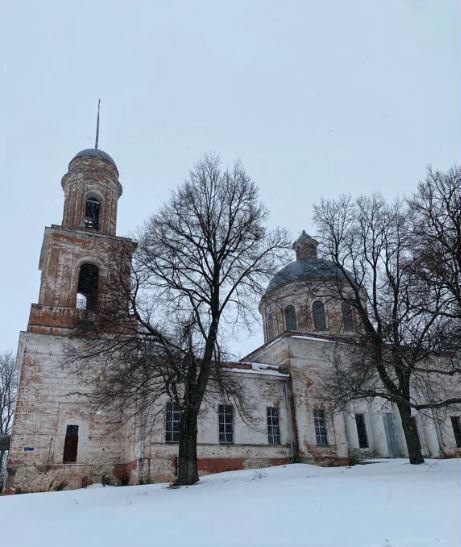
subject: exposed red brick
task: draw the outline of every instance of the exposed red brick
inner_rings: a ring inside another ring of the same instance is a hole
[[[215,473],[227,471],[239,470],[244,469],[245,458],[202,458],[198,460],[198,468],[199,472],[208,473]]]
[[[130,478],[131,472],[137,468],[137,460],[124,464],[119,464],[115,465],[112,471],[113,475],[118,478],[122,484],[128,484]]]

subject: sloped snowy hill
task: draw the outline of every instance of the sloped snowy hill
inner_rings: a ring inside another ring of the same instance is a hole
[[[265,469],[231,472],[204,477],[199,484],[189,488],[169,489],[164,484],[132,487],[103,487],[96,485],[85,490],[0,497],[0,516],[1,544],[22,547],[125,547],[129,546],[252,547],[459,547],[461,543],[461,460],[438,461],[432,460],[420,466],[410,466],[405,460],[389,460],[350,468],[327,468],[298,464]]]

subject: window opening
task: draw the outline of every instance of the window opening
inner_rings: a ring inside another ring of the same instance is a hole
[[[313,302],[313,314],[314,326],[315,330],[326,330],[326,325],[325,310],[323,302],[318,300]]]
[[[233,444],[233,405],[226,405],[222,404],[224,405],[219,405],[218,412],[219,436],[219,440],[220,444]]]
[[[169,402],[166,407],[166,426],[165,431],[166,435],[165,439],[167,443],[175,443],[179,442],[180,438],[181,421],[182,413],[181,407],[177,403]]]
[[[355,414],[355,418],[357,429],[358,439],[360,448],[369,448],[366,426],[365,418],[364,414]]]
[[[326,424],[325,411],[322,409],[314,409],[314,422],[315,430],[317,445],[322,446],[327,446],[328,444],[327,429]]]
[[[460,417],[458,416],[452,416],[451,419],[452,426],[456,444],[457,448],[461,448],[461,424]]]
[[[273,339],[274,337],[274,324],[273,317],[272,313],[269,313],[267,321],[267,325],[268,339],[269,341]]]
[[[67,425],[64,446],[63,459],[63,463],[71,463],[76,462],[77,458],[78,442],[78,433],[79,425]]]
[[[99,276],[99,272],[98,267],[92,264],[83,264],[80,269],[76,301],[76,307],[79,309],[95,310],[97,305],[98,280]]]
[[[89,198],[86,200],[85,211],[85,216],[84,223],[85,227],[91,228],[99,230],[100,201],[95,198]]]
[[[280,445],[281,443],[280,431],[279,422],[279,415],[278,408],[274,407],[267,407],[267,417],[268,439],[268,443],[271,445]]]
[[[342,302],[341,306],[342,310],[342,313],[343,327],[345,331],[350,331],[354,329],[353,313],[353,309],[350,303],[346,302]]]
[[[286,330],[296,331],[297,329],[297,323],[296,312],[294,306],[290,305],[285,308],[285,318]]]

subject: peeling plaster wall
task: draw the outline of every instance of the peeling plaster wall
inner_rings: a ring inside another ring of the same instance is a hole
[[[89,371],[85,381],[64,365],[64,347],[70,340],[66,337],[23,332],[20,337],[18,357],[21,379],[8,464],[8,477],[5,492],[36,491],[65,488],[78,488],[85,484],[105,480],[116,484],[174,480],[178,445],[165,443],[165,418],[162,413],[154,419],[145,416],[146,425],[139,415],[120,429],[114,430],[107,415],[102,412],[94,413],[89,410],[84,394],[88,392],[94,379]],[[199,467],[202,473],[286,463],[291,461],[291,440],[284,386],[286,377],[244,373],[235,373],[250,401],[251,423],[245,423],[234,408],[234,445],[219,445],[217,408],[220,401],[211,402],[200,412],[198,441]],[[79,425],[79,435],[77,459],[75,463],[62,463],[66,425]],[[266,408],[275,405],[279,410],[281,446],[268,445]]]
[[[223,401],[217,399],[204,404],[199,416],[198,425],[198,447],[199,473],[203,473],[264,466],[292,462],[290,425],[284,387],[287,378],[279,377],[265,377],[264,375],[232,372],[251,403],[248,410],[252,419],[244,421],[234,405],[233,436],[233,444],[219,444],[218,407]],[[149,424],[144,447],[144,461],[140,463],[140,473],[139,480],[148,481],[170,480],[174,478],[178,443],[165,443],[165,414],[155,412],[155,418],[145,417]],[[266,407],[278,407],[281,439],[281,446],[268,445],[268,439]],[[160,410],[166,406],[166,400],[155,410]]]
[[[103,475],[115,479],[114,466],[127,463],[129,425],[115,432],[103,414],[90,413],[84,394],[88,392],[88,384],[64,366],[64,345],[69,341],[63,337],[24,332],[20,336],[18,359],[20,370],[20,380],[16,412],[8,460],[8,477],[6,487],[22,491],[33,491],[54,489],[64,486],[80,487],[83,480],[100,481]],[[77,463],[62,464],[66,425],[79,425],[79,435]]]

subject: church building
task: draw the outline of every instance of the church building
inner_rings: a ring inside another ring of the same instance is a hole
[[[41,280],[38,303],[32,304],[27,330],[20,333],[17,359],[20,377],[16,412],[8,459],[5,493],[33,492],[77,488],[93,483],[130,484],[173,480],[175,475],[179,432],[180,412],[166,400],[161,418],[147,428],[140,417],[130,418],[122,428],[114,429],[105,413],[91,411],[85,404],[86,384],[64,365],[64,351],[69,342],[78,343],[80,329],[91,324],[101,296],[100,289],[110,277],[109,254],[115,247],[129,261],[136,247],[135,241],[116,235],[118,201],[122,194],[117,165],[108,154],[97,148],[80,151],[71,161],[61,183],[64,193],[63,223],[45,228],[40,260]],[[332,263],[317,256],[317,241],[303,232],[293,246],[296,257],[271,279],[259,306],[264,330],[264,344],[237,363],[228,363],[226,373],[237,375],[253,403],[251,425],[243,421],[234,407],[226,402],[205,405],[199,417],[198,450],[200,473],[279,465],[296,461],[326,465],[342,465],[365,458],[406,456],[407,450],[399,416],[392,404],[376,400],[351,402],[347,412],[331,413],[321,385],[328,364],[336,350],[357,332],[353,309],[327,296],[338,273]],[[414,413],[423,453],[428,458],[461,456],[461,426],[459,412],[440,417]]]

